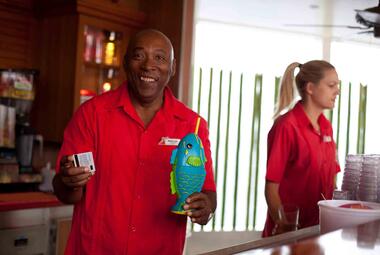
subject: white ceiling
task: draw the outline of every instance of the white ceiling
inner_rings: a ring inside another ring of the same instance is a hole
[[[361,10],[378,5],[379,0],[197,0],[197,20],[205,20],[223,23],[265,28],[276,29],[286,31],[310,34],[333,38],[343,40],[348,40],[365,42],[373,44],[380,44],[380,38],[374,38],[372,33],[357,34],[364,30],[350,29],[344,26],[360,26],[355,19],[355,9]],[[309,26],[305,27],[299,26],[289,26],[289,24],[306,25],[336,25],[344,27],[317,27]]]

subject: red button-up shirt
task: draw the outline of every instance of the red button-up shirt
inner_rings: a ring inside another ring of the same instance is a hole
[[[192,111],[174,97],[168,88],[165,89],[163,106],[156,114],[152,121],[146,129],[131,103],[126,84],[123,84],[120,88],[97,97],[83,104],[74,115],[64,133],[64,140],[57,163],[61,156],[90,151],[94,154],[96,173],[87,184],[83,199],[75,205],[71,231],[66,250],[66,254],[172,254],[181,254],[183,250],[186,226],[186,216],[170,213],[171,206],[175,204],[176,197],[170,194],[170,174],[171,170],[170,159],[171,153],[175,146],[158,145],[162,137],[177,138],[182,139],[188,132],[194,132],[198,114]],[[207,176],[202,190],[216,191],[213,177],[211,156],[207,125],[202,118],[198,134],[203,143],[207,160],[206,167]]]
[[[332,126],[322,113],[319,117],[318,121],[320,128],[320,134],[314,129],[303,108],[301,102],[298,102],[292,110],[277,119],[268,135],[268,150],[266,180],[277,183],[279,183],[279,195],[283,204],[295,204],[300,208],[299,223],[300,228],[311,226],[319,223],[319,209],[317,204],[319,200],[323,199],[322,194],[328,199],[331,199],[334,188],[334,177],[340,169],[336,159],[336,146],[333,140]],[[263,233],[263,237],[271,235],[274,224],[268,213],[267,219]]]

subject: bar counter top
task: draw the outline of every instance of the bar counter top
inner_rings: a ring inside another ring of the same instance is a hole
[[[23,209],[37,208],[46,207],[51,207],[63,205],[56,197],[53,193],[35,192],[20,192],[18,193],[0,193],[0,211],[7,211]]]
[[[263,254],[274,255],[283,255],[287,254],[296,255],[327,255],[331,254],[344,255],[380,255],[380,220],[376,220],[365,224],[345,228],[324,234],[319,234],[319,226],[315,226],[309,228],[283,234],[234,246],[206,253],[204,254],[211,255],[240,254],[249,255]]]

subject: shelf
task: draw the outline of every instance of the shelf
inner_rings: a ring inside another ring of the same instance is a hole
[[[110,69],[120,69],[121,66],[119,65],[109,65],[101,63],[97,63],[93,62],[84,61],[84,66],[87,67],[93,68]]]
[[[0,194],[0,211],[5,211],[25,209],[33,208],[48,207],[59,206],[63,204],[57,199],[55,195],[50,193],[36,192],[26,192],[24,193],[6,193]]]

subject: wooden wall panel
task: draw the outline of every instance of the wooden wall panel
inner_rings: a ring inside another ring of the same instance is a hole
[[[167,35],[172,42],[174,49],[175,57],[177,61],[177,67],[175,76],[169,84],[173,91],[174,95],[178,96],[179,70],[179,64],[181,53],[181,43],[182,27],[183,5],[183,1],[175,0],[141,0],[140,2],[142,11],[143,11],[147,14],[147,18],[146,27],[151,28],[157,29]]]
[[[64,127],[65,127],[72,115],[75,75],[77,28],[78,18],[75,14],[70,16],[54,16],[48,17],[42,20],[40,25],[41,31],[40,46],[40,61],[39,65],[40,69],[39,83],[36,89],[36,98],[34,106],[33,123],[39,133],[44,134],[45,140],[58,142],[62,139]]]
[[[33,33],[36,23],[33,17],[32,9],[30,1],[17,0],[19,1],[0,1],[0,68],[35,68],[35,64],[33,56],[34,48],[33,38]]]

